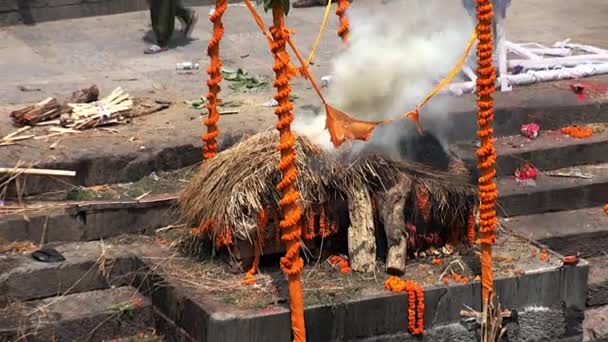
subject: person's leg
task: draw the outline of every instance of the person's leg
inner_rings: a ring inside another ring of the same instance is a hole
[[[181,0],[176,0],[176,16],[182,24],[183,33],[186,38],[190,38],[192,31],[198,20],[198,17],[195,11],[184,7],[184,6]]]
[[[152,23],[152,27],[156,38],[157,44],[148,47],[145,52],[150,53],[154,53],[166,50],[174,30],[176,6],[175,0],[150,0],[150,11]]]

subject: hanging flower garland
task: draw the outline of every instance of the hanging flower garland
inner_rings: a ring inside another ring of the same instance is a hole
[[[304,261],[300,256],[300,247],[301,229],[300,222],[302,211],[297,202],[301,197],[296,188],[296,181],[298,173],[295,165],[296,151],[294,147],[296,140],[291,130],[291,124],[294,119],[293,106],[289,98],[291,90],[289,79],[293,74],[290,68],[290,59],[286,50],[286,46],[290,33],[285,26],[285,14],[288,9],[284,4],[289,2],[272,0],[273,26],[269,29],[273,40],[271,48],[275,63],[273,67],[276,77],[274,84],[277,92],[274,98],[279,103],[274,113],[279,117],[276,126],[280,133],[280,141],[277,148],[280,152],[281,158],[278,168],[282,175],[282,179],[277,185],[277,189],[283,194],[279,202],[283,213],[283,220],[279,222],[282,233],[282,239],[286,244],[286,255],[280,261],[282,271],[287,275],[289,291],[292,329],[295,342],[306,342],[302,286],[300,275],[304,265]],[[265,0],[265,5],[271,2]]]
[[[207,83],[209,91],[206,96],[207,102],[208,116],[204,123],[207,127],[207,133],[202,136],[202,140],[204,141],[203,152],[204,159],[209,159],[215,156],[218,148],[217,139],[219,135],[219,130],[217,126],[219,119],[219,115],[217,107],[219,102],[218,95],[221,89],[219,85],[222,79],[221,71],[222,63],[219,53],[219,44],[224,32],[222,17],[227,8],[227,0],[216,0],[215,10],[210,15],[210,20],[213,24],[213,31],[211,40],[209,42],[207,52],[210,59],[210,64],[207,70],[209,77]]]
[[[218,248],[232,245],[233,243],[233,237],[232,230],[230,227],[226,227],[220,232],[216,234],[215,239],[215,244]]]
[[[416,203],[418,209],[425,223],[429,222],[431,218],[431,213],[430,198],[428,190],[423,184],[417,183],[415,187]]]
[[[241,282],[246,285],[251,285],[255,284],[255,280],[254,275],[258,273],[259,269],[259,264],[264,244],[267,224],[269,219],[267,210],[263,209],[258,216],[258,223],[257,236],[253,239],[254,247],[254,260],[250,270],[246,273],[245,277]]]
[[[477,70],[478,78],[476,82],[478,103],[478,135],[482,146],[477,150],[478,164],[481,174],[479,181],[480,211],[480,235],[479,242],[481,246],[482,286],[482,297],[484,304],[488,301],[489,295],[493,290],[492,257],[492,246],[495,242],[495,228],[497,224],[496,209],[496,202],[498,195],[497,187],[494,179],[496,175],[495,163],[496,159],[496,153],[493,134],[494,105],[493,94],[495,90],[496,74],[493,62],[493,39],[492,32],[493,8],[491,0],[477,0],[476,8],[478,23],[476,28],[479,41],[477,47],[477,59],[478,63]]]
[[[415,336],[422,335],[424,328],[424,312],[425,308],[424,303],[424,292],[422,286],[411,280],[403,280],[394,276],[390,276],[385,282],[385,288],[390,291],[395,293],[408,292],[408,331]]]
[[[476,232],[475,211],[475,207],[473,206],[469,211],[467,219],[467,238],[469,246],[473,246],[475,242]]]
[[[338,5],[336,10],[336,14],[339,18],[340,25],[337,31],[338,37],[339,35],[343,42],[347,44],[350,32],[349,27],[349,22],[346,13],[349,7],[349,0],[338,0]]]
[[[306,240],[310,240],[314,239],[315,235],[315,213],[314,211],[311,207],[308,211],[308,224],[307,229],[304,235],[304,239]]]

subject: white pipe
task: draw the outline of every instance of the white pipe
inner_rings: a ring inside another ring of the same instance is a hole
[[[472,68],[465,64],[462,68],[462,71],[470,80],[474,82],[477,80],[477,76],[475,72],[472,69]]]
[[[592,46],[580,44],[569,43],[569,39],[565,41],[561,42],[557,42],[552,46],[559,48],[579,49],[588,53],[597,54],[608,54],[608,50]]]
[[[498,71],[498,75],[505,75],[508,73],[507,60],[506,31],[504,25],[504,18],[498,14],[495,18],[495,29],[497,38],[497,45]],[[507,82],[505,78],[501,78],[499,81],[501,91],[512,91],[511,85]]]
[[[533,60],[540,59],[541,57],[531,52],[527,49],[523,47],[518,44],[508,41],[505,41],[505,45],[507,49],[521,56],[522,57]]]
[[[571,54],[571,50],[567,48],[542,48],[538,47],[540,48],[528,48],[529,51],[535,54],[539,55],[562,56],[560,57],[572,55]]]
[[[502,76],[499,78],[504,78],[512,85],[523,85],[541,82],[554,81],[560,80],[581,78],[601,74],[608,74],[608,63],[603,64],[587,65],[581,65],[571,68],[566,68],[555,70],[528,71],[528,72],[516,75],[508,75]],[[449,92],[453,94],[458,95],[465,93],[470,93],[474,91],[476,83],[470,81],[466,82],[454,83],[443,89],[442,93]]]
[[[580,55],[563,57],[547,58],[536,60],[515,59],[507,61],[509,68],[513,68],[516,66],[521,66],[527,69],[541,69],[555,67],[570,67],[587,63],[604,63],[608,62],[608,54],[604,55]]]

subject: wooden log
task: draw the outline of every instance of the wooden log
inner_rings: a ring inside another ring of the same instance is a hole
[[[61,107],[57,99],[50,97],[33,105],[31,105],[11,112],[10,115],[15,126],[21,126],[32,125],[38,122],[54,119],[59,116]]]
[[[86,88],[81,89],[74,91],[71,95],[61,107],[60,113],[58,117],[65,116],[69,117],[69,113],[72,111],[72,107],[67,104],[72,103],[89,103],[97,101],[99,98],[99,91],[98,86],[94,84]]]
[[[348,198],[348,203],[350,222],[350,226],[348,229],[348,251],[350,266],[355,272],[374,272],[376,268],[376,246],[374,224],[374,218],[370,194],[366,189],[359,189],[350,194]]]
[[[128,114],[126,116],[133,118],[137,117],[151,114],[165,109],[171,106],[172,102],[164,100],[159,100],[144,99],[135,101],[135,104]]]
[[[404,214],[405,204],[411,190],[412,183],[410,179],[402,175],[395,185],[386,191],[376,195],[376,207],[379,213],[379,219],[383,224],[387,239],[388,251],[386,261],[386,273],[399,276],[405,273],[407,250],[407,233],[405,229],[405,216]]]
[[[91,85],[90,87],[81,89],[73,92],[71,96],[67,101],[67,103],[89,103],[97,101],[99,98],[99,88],[95,85]]]

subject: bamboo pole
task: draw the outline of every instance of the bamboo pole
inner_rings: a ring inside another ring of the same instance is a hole
[[[12,175],[19,174],[35,175],[58,176],[63,176],[72,177],[76,176],[76,171],[59,170],[49,169],[44,169],[22,168],[6,168],[0,167],[0,174],[14,174]]]

